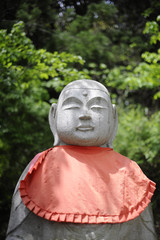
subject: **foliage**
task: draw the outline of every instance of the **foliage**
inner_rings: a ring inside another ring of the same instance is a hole
[[[115,5],[111,3],[107,5],[106,1],[101,1],[101,3],[93,3],[89,5],[87,11],[85,15],[76,15],[74,8],[67,9],[64,13],[57,17],[57,20],[55,24],[54,37],[55,47],[60,51],[68,51],[72,53],[80,55],[85,59],[87,63],[92,62],[97,64],[104,63],[111,69],[114,65],[125,64],[125,65],[129,62],[137,60],[140,49],[144,49],[145,45],[142,41],[141,37],[134,34],[129,28],[127,29],[125,28],[126,24],[123,17],[119,15],[118,10]],[[130,46],[134,43],[136,46],[137,52],[132,50],[134,49]]]
[[[30,39],[25,36],[24,23],[20,22],[14,25],[9,35],[6,30],[0,30],[0,37],[0,111],[1,115],[0,132],[0,149],[1,153],[0,170],[0,189],[2,194],[1,197],[0,206],[1,216],[5,211],[5,216],[8,217],[8,209],[7,204],[10,205],[11,197],[9,193],[13,192],[17,179],[23,169],[36,153],[50,147],[53,140],[49,129],[47,117],[50,104],[53,100],[52,94],[59,91],[68,83],[76,79],[80,79],[88,77],[80,69],[80,67],[84,62],[81,57],[65,53],[58,54],[57,52],[51,53],[43,49],[36,50]],[[1,221],[1,227],[5,222],[4,217]],[[11,183],[6,185],[6,181]],[[4,234],[2,230],[2,235]]]
[[[27,36],[31,38],[34,44],[36,43],[36,47],[40,48],[45,45],[48,49],[50,45],[52,40],[52,32],[54,28],[54,23],[56,15],[57,15],[61,8],[59,5],[59,1],[55,1],[45,0],[47,1],[39,0],[38,2],[34,0],[24,0],[26,1],[18,0],[14,0],[14,2],[11,0],[7,0],[7,2],[2,0],[1,4],[0,13],[1,18],[0,23],[0,28],[6,29],[10,31],[12,27],[16,22],[21,21],[25,22],[25,30],[27,34]]]
[[[113,68],[109,73],[106,79],[106,84],[111,87],[120,89],[124,93],[125,91],[125,96],[129,96],[133,91],[135,93],[141,90],[145,91],[149,90],[151,95],[152,95],[151,102],[155,104],[155,110],[159,103],[158,101],[156,102],[160,97],[160,88],[159,90],[160,82],[160,68],[159,64],[160,58],[160,49],[158,49],[157,52],[144,52],[142,55],[142,62],[135,66],[133,65],[128,65],[127,67],[123,66]],[[150,33],[151,35],[151,44],[156,43],[160,40],[159,36],[160,34],[159,27],[157,22],[147,22],[144,32],[145,33]],[[145,101],[143,101],[143,105],[145,105]],[[136,93],[134,97],[137,97]],[[143,95],[142,93],[141,98]]]
[[[102,0],[86,0],[78,1],[74,0],[70,1],[66,0],[54,0],[56,1],[48,0],[45,1],[41,0],[38,1],[34,0],[14,0],[14,2],[11,0],[1,1],[0,16],[1,16],[0,23],[0,28],[11,30],[13,24],[19,21],[23,21],[25,24],[25,30],[29,38],[31,38],[35,46],[39,48],[45,48],[50,51],[55,51],[54,39],[53,35],[55,27],[55,21],[57,17],[63,13],[66,9],[70,8],[74,8],[76,14],[85,15],[86,11],[87,11],[88,5],[94,2],[99,2]]]
[[[160,138],[159,132],[160,126],[160,110],[149,117],[147,113],[140,105],[130,105],[125,109],[121,107],[118,108],[119,116],[119,122],[120,128],[119,126],[118,134],[115,141],[115,148],[119,152],[127,156],[131,159],[135,160],[141,165],[146,162],[152,166],[157,167],[158,164],[160,164],[160,150],[159,146]],[[119,140],[123,138],[123,141]]]

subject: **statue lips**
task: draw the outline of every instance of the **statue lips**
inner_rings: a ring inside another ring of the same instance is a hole
[[[94,130],[94,127],[90,125],[80,125],[75,129],[77,130],[86,132],[84,131],[90,131]]]

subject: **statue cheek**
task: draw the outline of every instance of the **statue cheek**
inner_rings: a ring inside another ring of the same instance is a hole
[[[66,132],[73,131],[74,126],[77,121],[74,120],[73,116],[71,116],[71,115],[64,112],[64,113],[59,114],[57,118],[57,131],[60,132]]]
[[[105,128],[108,124],[108,114],[103,115],[105,114],[96,114],[98,115],[94,116],[94,118],[93,118],[96,123],[98,124],[100,129],[104,130]]]

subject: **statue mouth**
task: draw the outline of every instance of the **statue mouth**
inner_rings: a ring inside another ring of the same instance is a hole
[[[95,128],[92,126],[90,126],[86,125],[88,126],[81,125],[77,127],[76,130],[82,131],[86,132],[84,131],[91,131]]]

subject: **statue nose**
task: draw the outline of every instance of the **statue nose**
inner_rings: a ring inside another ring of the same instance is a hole
[[[79,119],[82,120],[90,120],[91,118],[92,117],[88,114],[84,114],[80,116]]]
[[[80,115],[79,118],[81,120],[90,120],[91,118],[90,114],[87,108],[83,108],[83,110]]]

